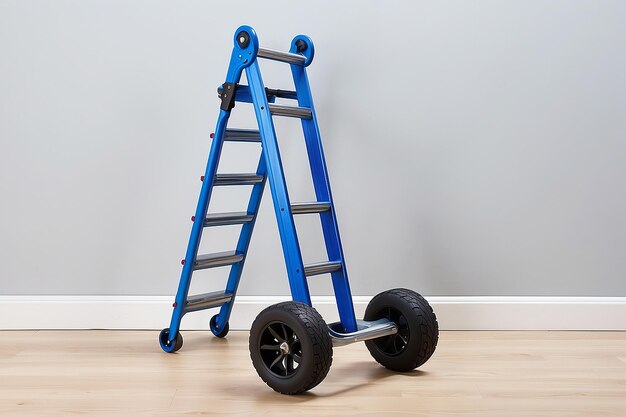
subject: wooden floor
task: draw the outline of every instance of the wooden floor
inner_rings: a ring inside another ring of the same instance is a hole
[[[176,354],[164,354],[158,346],[156,331],[2,331],[0,335],[0,416],[8,416],[198,416],[202,415],[269,416],[278,417],[296,415],[335,416],[356,415],[383,416],[396,415],[419,416],[568,416],[626,416],[626,333],[612,332],[442,332],[436,354],[421,370],[406,374],[395,374],[384,369],[372,360],[363,343],[335,349],[334,361],[329,375],[321,385],[305,395],[289,397],[277,394],[264,385],[253,369],[249,357],[246,332],[231,332],[226,339],[216,339],[207,332],[186,332],[183,350]]]

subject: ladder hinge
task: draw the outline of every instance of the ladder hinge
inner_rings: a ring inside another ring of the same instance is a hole
[[[226,111],[230,111],[235,105],[235,92],[237,85],[236,83],[231,83],[227,82],[222,85],[220,96],[221,102],[221,109]]]

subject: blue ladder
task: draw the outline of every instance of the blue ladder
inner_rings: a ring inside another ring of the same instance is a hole
[[[227,328],[266,181],[269,180],[293,300],[312,305],[306,277],[330,272],[338,308],[342,331],[349,333],[357,331],[357,325],[323,150],[306,69],[313,59],[314,47],[310,38],[301,34],[293,39],[289,53],[260,48],[254,29],[243,25],[236,32],[235,43],[225,82],[218,90],[221,101],[221,107],[204,176],[188,245],[169,329],[162,345],[166,351],[173,345],[185,313],[221,306],[220,313],[211,319],[210,330],[219,337]],[[317,202],[290,203],[273,121],[273,117],[292,117],[301,119]],[[320,214],[328,261],[307,265],[303,263],[293,215]],[[260,142],[262,147],[261,157],[255,172],[242,174],[218,174],[218,163],[224,142]],[[213,188],[219,186],[253,185],[247,211],[234,213],[207,213]],[[197,255],[204,228],[232,224],[242,224],[236,250],[204,255]],[[188,295],[193,271],[230,265],[230,272],[225,290],[204,294]],[[268,89],[264,86],[258,62],[258,57],[290,64],[296,91]],[[228,120],[236,102],[253,103],[259,130],[227,129]],[[297,106],[274,105],[276,98],[297,100]],[[238,84],[245,68],[248,85]]]
[[[299,394],[315,387],[326,377],[332,363],[333,347],[363,341],[375,360],[390,370],[408,372],[424,364],[434,353],[438,340],[438,322],[431,306],[420,294],[405,288],[391,289],[378,294],[368,303],[363,320],[356,320],[323,150],[306,70],[315,56],[312,40],[302,34],[293,38],[289,53],[260,48],[255,30],[248,26],[241,26],[235,33],[233,50],[225,82],[218,90],[221,101],[220,112],[199,197],[175,302],[170,325],[159,334],[159,343],[165,352],[175,352],[182,347],[183,340],[179,330],[181,319],[186,313],[221,306],[219,313],[210,319],[210,330],[218,337],[224,337],[229,331],[228,324],[266,181],[269,180],[293,300],[272,305],[263,310],[252,323],[249,342],[251,358],[258,375],[269,387],[282,394]],[[301,120],[316,198],[314,202],[292,203],[289,197],[272,117],[293,117]],[[293,218],[303,214],[316,214],[320,216],[328,261],[304,265]],[[223,174],[217,172],[223,144],[228,141],[261,143],[262,151],[255,173]],[[329,325],[312,306],[307,277],[320,274],[331,274],[340,321]],[[207,213],[213,186],[253,186],[246,212],[222,213]],[[197,255],[203,229],[222,225],[242,225],[235,251]],[[188,296],[193,271],[230,265],[230,271],[225,290]],[[296,91],[271,89],[264,87],[257,58],[279,61],[290,65]],[[236,102],[253,103],[259,130],[227,128],[228,120]],[[298,101],[296,106],[276,105],[276,98]],[[245,68],[248,85],[238,83]]]

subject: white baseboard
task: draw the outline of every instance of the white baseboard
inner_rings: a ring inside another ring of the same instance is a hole
[[[626,330],[626,297],[497,297],[427,297],[434,309],[442,330]],[[0,296],[0,329],[160,329],[169,325],[172,296]],[[265,307],[290,298],[275,296],[238,296],[230,322],[231,330],[247,330],[258,313]],[[209,318],[216,313],[217,309],[187,314],[182,323],[183,330],[206,329]],[[313,304],[328,322],[337,321],[338,315],[334,298],[327,296],[313,297]],[[354,296],[354,302],[357,318],[361,318],[371,297],[365,296]]]

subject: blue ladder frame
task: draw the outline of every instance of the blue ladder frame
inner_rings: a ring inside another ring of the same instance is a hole
[[[341,330],[347,334],[358,330],[330,186],[329,178],[306,69],[314,58],[314,46],[310,38],[300,34],[292,40],[289,53],[259,48],[258,36],[250,26],[241,26],[235,33],[233,49],[225,83],[218,89],[222,102],[186,253],[169,329],[169,338],[164,349],[176,338],[183,315],[188,312],[221,306],[219,314],[212,320],[211,331],[218,336],[224,330],[231,313],[266,181],[269,180],[293,300],[312,305],[306,276],[330,273],[339,313]],[[301,120],[317,202],[291,204],[288,193],[273,120],[277,116],[297,117]],[[328,257],[328,261],[307,265],[303,264],[293,214],[304,214],[319,213]],[[218,174],[218,165],[224,141],[261,142],[263,150],[255,174]],[[207,214],[213,187],[223,185],[253,185],[246,213]],[[243,224],[235,251],[197,256],[203,228],[226,224]],[[188,292],[194,270],[231,265],[225,291],[189,296]],[[284,62],[290,65],[296,91],[265,89],[257,59],[262,58]],[[253,103],[259,130],[227,129],[228,120],[235,102]],[[273,104],[276,98],[296,99],[298,106],[285,106]],[[238,85],[245,69],[248,85]]]

